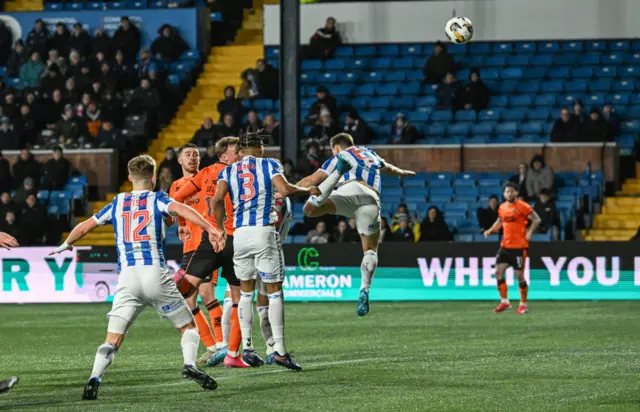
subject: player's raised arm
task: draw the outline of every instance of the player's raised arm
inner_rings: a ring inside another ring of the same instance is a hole
[[[540,224],[541,223],[541,219],[537,213],[535,211],[531,210],[531,212],[528,216],[528,218],[531,222],[527,231],[526,236],[526,241],[530,241],[537,228]]]
[[[203,171],[200,171],[194,178],[189,181],[185,186],[175,193],[175,195],[171,197],[176,201],[180,203],[184,203],[186,199],[199,192],[200,188],[197,182],[201,180],[201,178]],[[178,223],[180,227],[184,227],[186,223],[182,217],[178,215]]]
[[[317,186],[325,180],[329,176],[323,169],[319,169],[311,175],[304,178],[297,182],[295,186],[301,187],[303,188],[313,186]]]
[[[212,207],[216,223],[220,228],[224,228],[225,210],[224,199],[228,192],[228,182],[222,177],[226,171],[223,170],[220,175],[216,188],[216,192],[212,201]],[[226,240],[226,231],[223,230],[221,235],[222,239],[216,243],[213,243],[215,252],[219,252],[224,248]]]
[[[317,186],[311,185],[307,187],[303,187],[299,185],[294,185],[288,182],[285,177],[279,174],[272,177],[272,182],[276,189],[279,194],[284,197],[291,197],[309,195],[320,195],[321,193]]]
[[[170,202],[166,210],[171,214],[187,220],[200,227],[208,233],[213,245],[218,241],[220,236],[222,236],[219,231],[202,217],[199,213],[189,206],[185,204],[177,202]]]
[[[2,232],[0,232],[0,247],[10,250],[11,247],[18,247],[19,245],[16,239],[12,236],[6,233]]]
[[[73,250],[73,244],[84,237],[87,234],[97,227],[99,224],[95,217],[86,220],[75,226],[73,230],[69,234],[66,240],[60,246],[50,253],[50,255],[54,255],[62,252],[66,250]],[[106,206],[110,207],[111,205]]]
[[[385,161],[384,163],[384,167],[380,170],[381,172],[391,176],[403,177],[408,176],[414,176],[417,174],[413,171],[402,169]]]
[[[499,218],[497,218],[497,219],[491,227],[487,230],[484,233],[485,238],[486,238],[493,233],[500,229],[502,225],[501,219]]]

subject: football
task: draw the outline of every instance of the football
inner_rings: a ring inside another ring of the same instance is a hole
[[[445,32],[450,41],[457,44],[461,44],[468,43],[472,39],[473,35],[473,27],[472,23],[470,19],[465,17],[454,17],[448,21],[445,28]]]

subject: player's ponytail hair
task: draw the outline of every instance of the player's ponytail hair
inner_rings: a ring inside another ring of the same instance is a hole
[[[147,180],[151,178],[155,175],[156,163],[154,159],[150,156],[145,154],[146,155],[140,155],[135,157],[128,162],[128,172],[132,180]]]

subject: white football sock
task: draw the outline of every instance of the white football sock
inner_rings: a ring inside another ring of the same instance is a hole
[[[238,306],[238,314],[240,325],[243,342],[243,348],[246,350],[253,350],[252,339],[253,304],[254,293],[241,292],[240,300]]]
[[[181,347],[183,355],[185,365],[196,366],[196,360],[197,352],[200,340],[199,334],[196,328],[189,328],[182,334],[181,343]]]
[[[274,341],[274,351],[278,352],[281,355],[285,355],[287,352],[284,340],[284,315],[283,294],[281,290],[277,292],[268,295],[269,299],[269,319],[271,326],[272,334]]]
[[[269,306],[259,306],[257,308],[260,319],[260,326],[263,338],[266,344],[266,354],[268,355],[274,352],[274,347],[275,341],[273,338],[273,334],[271,326],[269,319]]]
[[[370,250],[365,253],[362,260],[361,267],[361,285],[360,290],[364,289],[368,294],[370,288],[373,276],[377,267],[378,261],[377,254]]]
[[[94,362],[93,369],[91,373],[91,379],[96,378],[100,381],[106,370],[114,360],[116,353],[115,346],[111,344],[105,343],[100,346],[97,350],[96,356]]]
[[[333,171],[318,187],[321,193],[321,194],[317,196],[313,196],[309,198],[308,202],[317,207],[325,200],[326,200],[331,193],[342,176],[338,171]]]
[[[222,327],[223,337],[223,341],[220,345],[216,344],[217,348],[228,346],[229,337],[230,333],[230,319],[233,303],[231,298],[224,298],[223,307]]]

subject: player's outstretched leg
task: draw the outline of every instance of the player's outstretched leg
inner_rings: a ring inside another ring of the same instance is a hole
[[[179,330],[182,334],[181,343],[181,347],[183,355],[184,363],[182,370],[182,375],[184,379],[192,380],[199,384],[204,390],[214,390],[217,388],[217,384],[214,379],[201,370],[196,367],[196,358],[200,337],[194,322],[193,322]]]
[[[318,208],[326,200],[344,174],[350,171],[353,167],[344,155],[338,154],[337,157],[338,159],[336,168],[318,187],[321,193],[320,195],[310,197],[307,202],[310,205],[305,208],[311,207]]]
[[[239,303],[233,303],[232,306],[230,318],[230,326],[228,350],[226,355],[224,358],[224,366],[232,368],[250,368],[251,366],[244,362],[239,352],[242,339],[240,323],[238,313],[238,307]],[[235,286],[232,290],[232,297],[233,301],[240,302],[240,288]],[[217,360],[217,356],[213,358]]]
[[[117,351],[124,338],[124,334],[117,334],[108,332],[106,342],[98,347],[95,358],[93,367],[89,381],[85,386],[82,398],[84,400],[96,400],[98,397],[98,390],[101,383],[101,380],[107,368],[110,366],[114,359]]]
[[[377,267],[378,260],[376,251],[368,250],[364,254],[361,264],[361,284],[357,310],[358,316],[366,316],[369,312],[369,293],[372,279]]]
[[[269,316],[274,342],[273,362],[279,365],[295,371],[300,371],[303,369],[288,352],[285,345],[284,334],[284,316],[283,293],[281,287],[281,283],[267,286],[270,291],[268,295],[269,303]]]
[[[239,304],[239,318],[244,349],[242,358],[245,363],[253,367],[259,367],[265,364],[264,362],[256,352],[252,344],[252,333],[253,311],[253,306],[254,292],[248,292],[242,291]]]

